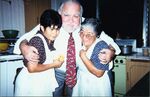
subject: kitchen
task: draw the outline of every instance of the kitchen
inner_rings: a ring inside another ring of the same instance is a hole
[[[26,32],[33,28],[35,25],[31,27],[28,29],[24,28],[26,27],[24,26],[28,24],[25,24],[25,19],[24,8],[23,0],[0,0],[1,7],[0,9],[3,11],[0,11],[0,21],[2,21],[2,23],[0,25],[0,30],[14,28],[12,29],[16,29],[20,31],[18,37],[18,38],[24,34]],[[146,38],[144,37],[148,37],[147,39],[147,41],[149,37],[148,36],[143,36],[141,37],[142,40],[142,37],[143,37],[144,41],[143,45],[138,45],[135,51],[137,51],[141,53],[140,57],[138,56],[139,54],[138,52],[138,55],[133,55],[137,58],[141,59],[142,56],[142,60],[144,57],[144,59],[148,59],[150,57],[146,56],[143,57],[142,54],[142,48],[144,47],[148,47],[150,43],[144,42],[146,41]],[[9,57],[11,60],[12,58],[16,59],[20,59],[23,57],[16,55],[12,55],[12,57],[10,56],[8,56],[3,59],[1,55],[0,59],[3,61],[8,61]],[[52,0],[50,1],[55,3],[50,5],[52,6],[51,7],[55,9],[57,9],[59,5],[58,3],[61,3],[61,1]],[[99,12],[100,16],[94,13],[98,13],[96,12],[91,14],[93,14],[93,16],[100,17],[105,17],[100,15],[102,14]],[[103,20],[105,24],[104,26],[105,29],[107,29],[105,25],[111,25],[105,20]],[[145,31],[141,30],[143,31],[139,30],[144,33],[148,33],[149,34],[150,32],[149,31]],[[113,37],[114,33],[113,32],[114,32],[116,33],[114,29],[110,28],[109,29],[114,30],[113,31],[112,34]],[[86,16],[85,17],[89,15],[89,14],[85,12],[86,13],[82,16]],[[16,65],[12,65],[15,62],[11,62],[12,67]],[[83,3],[86,2],[81,0],[80,0],[82,4]],[[24,0],[24,1],[28,1],[28,2],[31,0]],[[105,30],[105,32],[110,32],[107,30]],[[4,75],[7,75],[4,73],[0,73]],[[2,65],[2,61],[0,64],[1,65],[3,66],[5,65]],[[7,69],[6,67],[4,70],[6,73],[6,70],[5,69]],[[89,4],[90,1],[86,1],[89,2],[86,4]],[[101,13],[107,14],[109,13],[105,13],[103,12]],[[0,35],[1,36],[3,36],[1,32]],[[16,69],[13,69],[13,71],[16,71]],[[110,4],[106,2],[105,2],[103,3]],[[137,43],[135,44],[137,44],[141,43],[139,42]],[[90,6],[91,5],[86,5],[86,6]],[[97,1],[99,0],[95,1],[95,2],[99,2]],[[2,75],[1,75],[1,77],[4,77]],[[133,57],[132,55],[130,58]],[[146,62],[148,61],[145,62],[147,63],[150,61]],[[7,63],[8,64],[10,65],[11,64]],[[22,66],[22,64],[19,65]],[[8,76],[7,80],[9,78]],[[0,89],[3,90],[5,89]],[[92,4],[91,2],[90,4]],[[93,10],[95,10],[94,8]],[[125,33],[124,31],[123,33]],[[140,40],[139,38],[138,40]],[[2,69],[2,67],[0,68]],[[2,78],[0,78],[2,79],[4,78]],[[15,75],[15,72],[14,73]]]

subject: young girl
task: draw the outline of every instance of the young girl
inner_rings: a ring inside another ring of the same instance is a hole
[[[39,58],[39,62],[33,62],[27,61],[25,58],[24,61],[25,67],[22,69],[18,76],[16,80],[15,92],[15,96],[52,96],[52,93],[58,85],[56,79],[55,80],[55,75],[54,68],[60,67],[62,65],[63,61],[62,59],[58,58],[59,59],[54,59],[54,57],[56,54],[55,48],[53,47],[53,43],[56,37],[58,36],[60,27],[61,27],[62,23],[61,17],[58,12],[55,11],[51,9],[48,9],[43,12],[40,18],[40,31],[38,31],[36,35],[29,41],[29,45],[33,46],[38,50]]]

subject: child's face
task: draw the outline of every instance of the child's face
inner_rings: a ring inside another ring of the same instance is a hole
[[[113,56],[114,56],[114,52],[112,50],[108,49],[102,49],[99,54],[99,58],[102,64],[106,64],[110,62],[111,61]]]
[[[50,41],[51,41],[55,40],[59,33],[59,28],[58,30],[56,25],[55,27],[46,27],[46,29],[44,31],[44,36]]]

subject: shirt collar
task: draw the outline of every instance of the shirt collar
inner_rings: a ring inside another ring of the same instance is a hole
[[[80,29],[80,25],[73,33],[72,31],[72,36],[74,36],[79,35],[75,33],[79,33]],[[69,37],[69,33],[66,31],[65,30],[63,27],[61,27],[60,32],[64,32],[62,33],[68,34]]]
[[[54,43],[54,41],[49,44],[49,40],[43,35],[43,32],[39,31],[38,30],[37,35],[38,33],[42,35],[46,41],[46,42],[48,46],[51,51],[56,50],[53,45]]]

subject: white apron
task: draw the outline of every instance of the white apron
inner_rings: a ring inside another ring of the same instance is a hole
[[[54,69],[51,69],[44,71],[36,73],[29,73],[26,67],[24,67],[19,74],[16,80],[15,96],[52,96],[52,92],[54,91],[57,86],[58,88],[58,84],[55,78],[55,74]],[[53,61],[55,51],[50,51],[44,38],[41,34],[37,34],[36,36],[39,36],[43,41],[46,53],[46,61],[42,64],[50,63],[54,62]]]
[[[103,96],[103,97],[107,96],[110,97],[112,95],[111,92],[111,86],[109,77],[107,73],[109,71],[105,71],[104,75],[103,76],[99,78],[89,72],[86,67],[82,61],[83,60],[79,60],[78,62],[79,68],[77,74],[77,83],[73,89],[73,96],[100,96],[98,97]],[[87,52],[87,56],[90,60],[90,57],[94,48],[96,44],[99,40],[97,40],[90,48]]]

